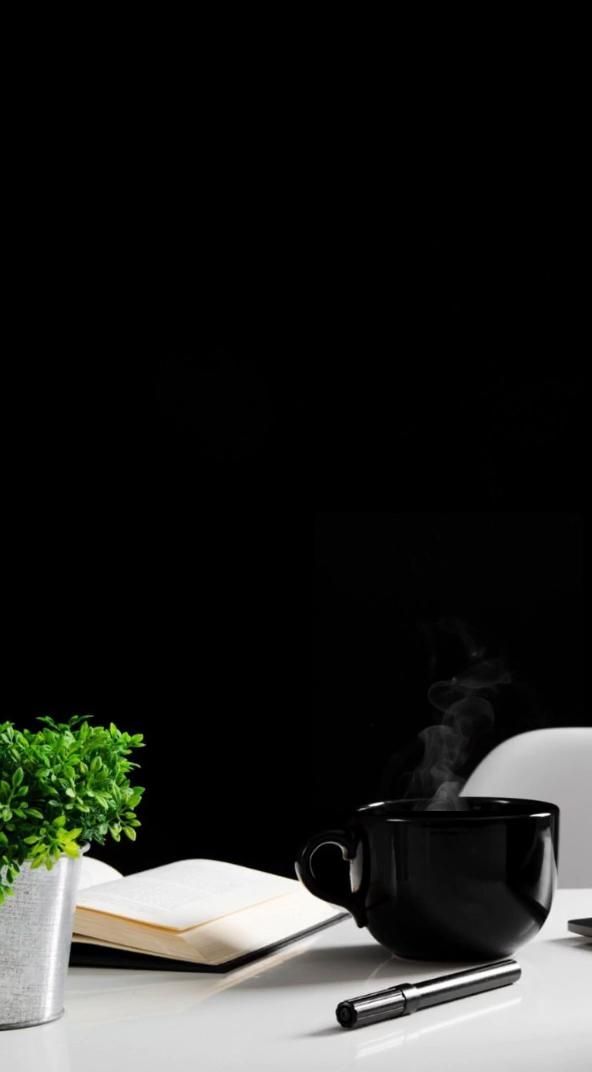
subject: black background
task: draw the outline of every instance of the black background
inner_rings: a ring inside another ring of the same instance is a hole
[[[94,849],[125,872],[183,857],[217,857],[292,875],[295,852],[308,834],[384,791],[395,757],[433,717],[427,687],[466,666],[468,637],[508,665],[513,681],[498,697],[492,743],[525,728],[587,723],[585,559],[587,406],[582,370],[583,298],[576,240],[562,212],[543,218],[510,172],[493,178],[480,197],[468,200],[484,165],[474,160],[462,212],[440,184],[395,192],[384,169],[376,168],[371,198],[345,187],[343,175],[324,177],[319,146],[314,169],[282,195],[280,177],[256,203],[230,169],[219,172],[209,158],[207,187],[189,213],[172,198],[156,218],[153,198],[137,183],[106,202],[104,185],[62,201],[27,199],[13,275],[17,329],[3,375],[3,639],[2,716],[32,726],[35,714],[89,713],[145,735],[141,780],[147,787],[137,844]],[[310,579],[313,538],[313,709],[310,676]]]

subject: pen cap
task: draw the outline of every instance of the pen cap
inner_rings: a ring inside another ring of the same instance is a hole
[[[405,999],[401,987],[394,987],[389,989],[344,1001],[337,1006],[336,1017],[341,1026],[347,1028],[359,1027],[372,1023],[405,1015],[406,1005]]]

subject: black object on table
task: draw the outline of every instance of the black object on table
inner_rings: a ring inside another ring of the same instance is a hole
[[[376,992],[344,1001],[337,1006],[336,1017],[342,1027],[350,1029],[410,1014],[424,1008],[486,991],[513,983],[521,977],[521,970],[516,961],[510,958],[505,960],[431,979],[416,984],[404,983]]]

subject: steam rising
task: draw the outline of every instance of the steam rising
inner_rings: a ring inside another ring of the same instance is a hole
[[[442,715],[441,723],[428,726],[418,734],[422,749],[422,756],[410,779],[406,793],[408,797],[431,798],[426,810],[461,810],[467,806],[459,795],[466,778],[465,770],[476,740],[488,734],[494,723],[494,709],[490,698],[499,685],[507,683],[512,679],[500,659],[483,659],[467,669],[464,673],[449,680],[436,682],[429,688],[428,699]]]

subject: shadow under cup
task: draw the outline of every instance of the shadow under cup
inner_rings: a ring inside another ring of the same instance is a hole
[[[535,936],[549,914],[557,881],[559,810],[555,804],[523,799],[461,797],[462,811],[427,811],[428,800],[391,801],[371,804],[357,810],[345,828],[326,831],[310,839],[295,864],[300,881],[316,896],[349,909],[359,926],[366,926],[375,939],[399,956],[418,959],[464,960],[506,957]],[[336,893],[320,884],[313,869],[313,856],[322,845],[339,845],[344,859],[350,862],[350,894]]]

